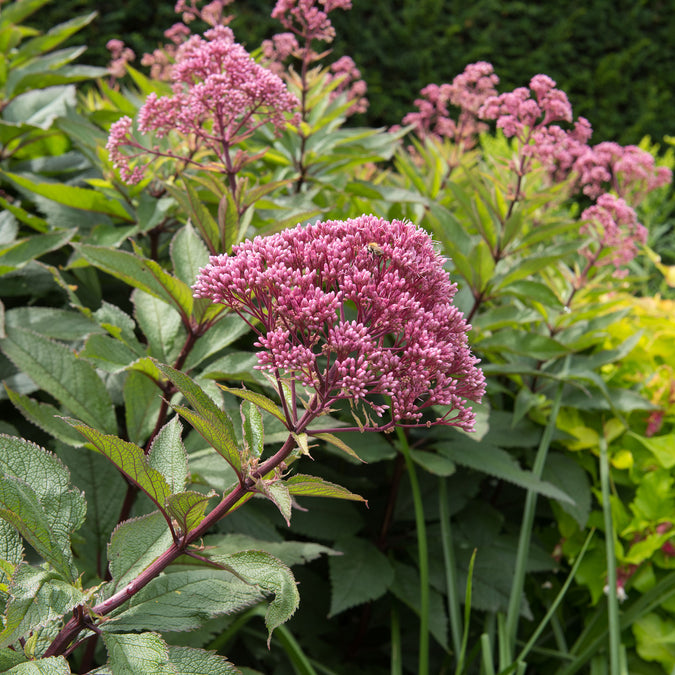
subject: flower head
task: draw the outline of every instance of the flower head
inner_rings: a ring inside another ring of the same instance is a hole
[[[611,265],[617,268],[613,275],[619,278],[627,275],[627,271],[623,267],[631,261],[637,254],[638,250],[637,245],[646,243],[647,237],[647,229],[638,222],[636,213],[624,200],[606,192],[600,196],[595,204],[585,210],[580,218],[586,223],[582,227],[581,232],[590,234],[595,241],[595,245],[583,250],[584,255],[597,266]],[[608,255],[600,255],[605,251]]]
[[[433,405],[450,407],[447,413],[434,422],[472,429],[474,416],[466,401],[480,401],[485,387],[483,375],[469,349],[466,332],[471,328],[451,301],[457,289],[448,276],[428,234],[412,224],[396,220],[391,222],[366,215],[345,221],[327,221],[291,229],[266,237],[258,237],[233,248],[233,255],[212,256],[208,265],[201,270],[194,288],[195,296],[227,305],[248,320],[258,335],[258,367],[278,376],[281,371],[316,394],[316,408],[326,410],[337,400],[346,399],[379,416],[390,406],[391,422],[375,428],[390,428],[395,424],[422,424],[423,411]]]
[[[218,161],[224,164],[230,147],[242,141],[263,124],[271,123],[277,132],[281,132],[286,122],[285,113],[291,111],[299,105],[297,98],[289,93],[284,83],[277,75],[257,64],[241,45],[235,42],[231,29],[220,24],[206,32],[204,38],[195,34],[177,48],[175,64],[170,68],[174,95],[158,97],[155,93],[148,96],[138,115],[138,128],[142,134],[152,133],[160,139],[172,132],[177,132],[190,139],[189,162],[196,163],[193,159],[197,149],[203,148],[215,154]],[[153,154],[154,150],[144,148],[130,138],[128,121],[120,120],[111,129],[108,147],[115,166],[128,173],[128,160],[119,149],[125,145]],[[179,157],[168,151],[164,156]]]

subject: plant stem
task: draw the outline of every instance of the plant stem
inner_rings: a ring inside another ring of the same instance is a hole
[[[609,465],[606,438],[602,434],[599,439],[600,455],[600,476],[605,535],[607,570],[607,599],[609,634],[609,663],[611,675],[620,675],[621,671],[620,666],[621,658],[620,649],[621,645],[619,612],[617,592],[617,579],[615,549],[615,536],[611,508],[609,477]]]
[[[458,593],[457,574],[457,569],[452,538],[451,525],[447,493],[447,484],[445,478],[439,477],[439,509],[441,532],[441,539],[444,557],[446,580],[448,612],[454,651],[457,659],[460,652],[462,636],[460,627],[461,623],[460,602]]]
[[[528,558],[537,500],[537,492],[528,489],[526,499],[517,552],[513,583],[511,588],[505,626],[505,635],[507,642],[502,652],[503,658],[500,662],[500,670],[505,669],[510,663],[515,649],[518,621],[520,611]],[[563,384],[562,380],[558,387],[549,419],[539,446],[532,471],[535,478],[540,478],[543,471],[561,403]]]
[[[429,622],[430,600],[428,550],[423,502],[414,464],[411,457],[409,445],[403,429],[397,427],[397,433],[401,450],[405,460],[411,486],[414,505],[418,548],[418,560],[420,579],[420,621],[418,675],[428,675],[429,663]]]

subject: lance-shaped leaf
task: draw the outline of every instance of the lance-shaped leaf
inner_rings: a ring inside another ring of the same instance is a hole
[[[161,636],[155,633],[104,633],[103,638],[109,657],[108,666],[114,675],[136,675],[140,673],[151,673],[155,675],[175,675],[176,671],[170,662],[168,646]]]
[[[191,222],[200,232],[209,249],[213,253],[223,250],[220,244],[220,236],[218,224],[200,198],[194,186],[188,181],[184,179],[183,184],[184,189],[180,189],[174,186],[167,186],[171,194],[176,200],[184,211],[189,217]]]
[[[178,523],[182,533],[188,532],[199,525],[204,518],[206,509],[211,498],[216,495],[216,491],[212,490],[206,494],[194,491],[187,491],[177,494],[171,495],[167,500],[167,511]]]
[[[4,176],[16,185],[30,192],[47,198],[60,204],[85,210],[108,215],[122,219],[132,223],[134,220],[121,200],[114,200],[95,190],[57,183],[43,182],[36,182],[24,176],[3,171]]]
[[[297,474],[284,481],[289,493],[295,495],[322,497],[329,497],[348,500],[365,502],[366,500],[361,496],[351,492],[342,486],[326,481],[319,477],[301,474]]]
[[[175,668],[176,675],[202,675],[206,673],[209,675],[240,675],[239,669],[234,666],[224,657],[218,654],[200,649],[189,647],[169,646],[169,657],[172,664]]]
[[[2,435],[0,439],[0,517],[12,524],[41,556],[66,578],[74,579],[76,574],[73,568],[70,547],[70,534],[82,525],[86,512],[86,505],[83,495],[71,485],[69,472],[59,459],[39,446],[19,438]]]
[[[209,258],[209,252],[202,239],[189,223],[178,231],[171,241],[170,254],[176,276],[188,284],[194,283],[200,269],[208,264]]]
[[[308,433],[314,437],[325,441],[338,448],[347,454],[360,462],[365,462],[365,460],[361,459],[355,451],[340,438],[330,433],[323,432],[323,433],[312,434],[311,429]]]
[[[0,635],[0,647],[8,646],[31,631],[44,626],[49,622],[59,618],[85,600],[83,593],[77,588],[61,579],[55,572],[23,564],[17,567],[10,584],[10,598],[6,608],[4,629]]]
[[[160,512],[154,512],[137,518],[125,521],[115,528],[108,546],[108,557],[111,575],[116,589],[130,582],[172,544],[172,536],[165,519]]]
[[[295,580],[290,568],[269,553],[262,551],[242,551],[231,555],[221,556],[212,556],[212,560],[226,566],[233,571],[240,577],[257,586],[266,593],[273,593],[275,597],[269,606],[265,616],[265,622],[268,629],[268,647],[270,642],[273,630],[285,622],[293,615],[299,604],[299,596]]]
[[[48,252],[63,247],[74,235],[77,229],[71,229],[33,236],[10,244],[0,248],[0,273],[5,273],[23,265],[28,262]]]
[[[8,326],[6,338],[0,342],[0,347],[5,354],[16,366],[61,403],[73,414],[87,423],[108,432],[116,431],[117,425],[113,405],[105,386],[92,365],[81,359],[70,349],[64,345],[30,331]]]
[[[79,432],[102,454],[108,458],[120,471],[127,479],[148,495],[151,500],[163,511],[166,498],[171,494],[171,490],[164,477],[160,472],[150,466],[146,456],[141,448],[133,443],[125,441],[113,435],[104,434],[76,420],[65,419]]]
[[[272,414],[286,424],[286,418],[282,409],[278,406],[269,398],[261,394],[245,389],[239,389],[231,388],[218,384],[221,388],[231,394],[255,404],[260,408]]]
[[[162,373],[173,383],[193,407],[194,411],[178,405],[173,406],[175,410],[195,428],[215,450],[225,458],[239,475],[241,471],[241,460],[235,436],[233,423],[227,413],[220,409],[202,388],[187,375],[164,364],[156,364]]]
[[[84,258],[87,262],[121,280],[133,287],[138,288],[156,297],[173,306],[178,310],[185,321],[191,316],[193,307],[192,291],[188,285],[168,273],[154,260],[147,259],[133,253],[113,249],[103,246],[97,246],[85,244],[74,244],[75,248]]]

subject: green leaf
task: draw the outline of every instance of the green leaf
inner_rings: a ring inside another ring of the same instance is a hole
[[[341,486],[327,481],[319,477],[301,474],[297,474],[285,480],[285,484],[288,490],[291,495],[296,495],[320,497],[326,497],[366,502],[364,498],[359,495],[353,493]]]
[[[13,643],[33,630],[61,617],[74,607],[84,602],[85,598],[81,591],[61,579],[56,573],[22,564],[18,566],[11,580],[9,601],[7,605],[4,630],[0,634],[0,647],[5,647]]]
[[[418,464],[431,474],[446,477],[452,475],[456,472],[456,466],[452,461],[440,455],[435,453],[416,450],[411,450],[410,454],[414,462]]]
[[[181,492],[185,489],[188,476],[188,469],[187,454],[182,441],[182,426],[178,418],[174,417],[161,428],[154,440],[148,454],[148,462],[151,467],[157,470],[163,475],[173,494]]]
[[[185,363],[185,370],[190,371],[204,361],[227,347],[251,330],[250,328],[239,315],[233,313],[225,315],[207,330],[204,335],[197,340]]]
[[[114,675],[137,675],[144,673],[155,675],[175,675],[176,671],[169,660],[169,649],[161,636],[155,633],[106,633],[102,637],[109,655],[108,666]]]
[[[242,426],[244,443],[244,449],[250,457],[259,458],[262,456],[264,445],[264,431],[262,414],[257,406],[248,401],[242,401],[240,409],[241,409]]]
[[[505,329],[478,341],[475,345],[477,349],[484,351],[513,353],[541,360],[546,360],[563,356],[569,352],[568,348],[556,340],[546,336],[509,329]]]
[[[195,188],[191,182],[184,180],[183,182],[184,190],[174,186],[167,186],[171,194],[176,200],[190,219],[193,225],[198,229],[207,245],[209,250],[214,253],[221,250],[219,229],[216,221],[209,211],[204,205]]]
[[[172,664],[175,668],[176,675],[240,675],[240,671],[234,666],[224,657],[218,654],[199,649],[189,647],[169,646],[169,657]]]
[[[70,535],[82,525],[86,512],[86,504],[82,494],[71,486],[69,472],[59,459],[39,446],[19,438],[1,435],[0,440],[0,516],[14,526],[39,554],[66,578],[75,579],[70,548]]]
[[[550,483],[538,479],[529,471],[523,470],[512,456],[500,448],[483,441],[479,443],[467,438],[459,437],[450,443],[441,442],[436,445],[437,451],[444,456],[456,463],[509,482],[547,497],[569,504],[575,504],[570,496]]]
[[[116,217],[131,223],[135,220],[130,214],[122,201],[111,199],[107,197],[100,191],[58,183],[33,181],[25,176],[9,172],[1,171],[2,175],[16,185],[30,192],[47,198],[60,204],[75,208]],[[55,82],[51,84],[60,84],[60,82]]]
[[[7,357],[22,371],[32,378],[43,389],[60,401],[70,412],[89,424],[108,432],[116,431],[117,425],[113,405],[105,386],[93,367],[88,363],[77,357],[75,353],[65,346],[29,331],[17,328],[12,328],[7,331],[7,338],[0,341],[0,347]]]
[[[178,389],[185,397],[195,410],[194,412],[181,406],[174,406],[174,409],[196,429],[214,449],[219,452],[237,472],[241,472],[241,460],[232,422],[227,413],[217,407],[213,400],[206,394],[200,386],[185,374],[164,364],[156,364],[160,370]]]
[[[669,618],[662,618],[654,611],[638,618],[632,626],[636,641],[637,652],[642,659],[650,661],[657,661],[669,672],[675,665],[675,622]]]
[[[53,437],[68,445],[80,446],[84,444],[83,440],[74,432],[70,426],[60,418],[61,412],[50,404],[38,402],[11,389],[5,383],[5,389],[10,400],[13,404],[28,420]]]
[[[38,660],[25,662],[15,666],[6,671],[6,675],[69,675],[71,672],[68,662],[62,655],[54,657],[42,658]]]
[[[94,446],[96,450],[109,459],[127,479],[148,495],[151,500],[163,511],[166,498],[171,494],[171,489],[161,473],[149,465],[147,458],[142,449],[133,443],[125,441],[113,435],[106,435],[75,420],[65,419]]]
[[[170,571],[152,580],[122,607],[111,614],[109,619],[100,627],[107,632],[147,629],[151,627],[160,631],[185,631],[197,629],[207,620],[216,616],[234,613],[261,601],[263,596],[257,587],[238,578],[227,570],[207,569],[201,567],[187,570]],[[269,554],[256,553],[270,558]]]
[[[169,548],[173,540],[165,518],[158,511],[137,518],[125,521],[115,528],[108,547],[108,557],[111,575],[116,589],[129,583],[160,555]]]
[[[171,495],[167,500],[167,511],[178,523],[182,533],[188,532],[199,525],[204,518],[206,509],[211,498],[216,495],[216,491],[212,490],[206,494],[194,491],[186,491],[179,494]]]
[[[84,571],[103,580],[106,571],[107,547],[111,533],[118,522],[124,500],[127,493],[128,486],[114,465],[100,454],[73,447],[61,447],[59,451],[60,456],[70,469],[73,483],[79,488],[84,490],[87,503],[87,517],[83,525],[79,530],[72,546],[78,555],[78,565],[80,572]]]
[[[16,0],[11,4],[6,6],[0,14],[0,27],[8,26],[12,24],[18,24],[23,20],[38,10],[51,0]]]
[[[283,481],[267,482],[262,478],[257,481],[256,486],[258,492],[266,497],[275,504],[286,522],[287,526],[290,526],[291,515],[293,503],[288,489]]]
[[[265,622],[268,629],[268,646],[274,629],[284,623],[293,615],[299,604],[299,596],[295,580],[291,571],[287,566],[273,556],[263,551],[242,551],[231,555],[223,556],[213,556],[212,560],[226,566],[248,582],[257,586],[265,593],[273,593],[275,597],[268,607],[265,617]]]
[[[149,355],[162,362],[171,363],[175,361],[185,343],[187,333],[183,325],[180,313],[171,305],[153,295],[137,289],[132,295],[137,323],[147,338],[149,349]]]
[[[27,659],[24,653],[11,648],[0,648],[0,672],[5,673],[12,672],[13,667],[22,663],[26,663]],[[66,672],[70,673],[69,668]],[[58,657],[64,660],[63,657]]]
[[[48,252],[59,249],[72,239],[76,233],[77,229],[71,229],[51,233],[35,235],[28,238],[13,242],[0,248],[0,274],[5,273],[23,265],[31,260],[39,257]]]
[[[219,384],[222,389],[238,397],[253,403],[263,410],[267,411],[279,419],[286,425],[286,418],[283,410],[279,407],[269,398],[261,394],[244,389],[236,389],[227,387]]]
[[[360,462],[364,462],[351,447],[346,444],[341,438],[329,433],[320,433],[314,434],[309,430],[309,435],[333,445],[341,450],[351,457]]]
[[[194,284],[198,273],[209,261],[209,252],[201,239],[189,223],[178,231],[172,240],[170,248],[171,258],[176,276],[188,285]]]
[[[26,211],[17,204],[17,202],[10,202],[6,199],[0,196],[0,206],[6,211],[12,214],[19,221],[27,225],[38,232],[44,233],[51,229],[47,221],[37,216]]]
[[[158,298],[177,309],[185,321],[191,316],[193,307],[192,291],[186,284],[168,273],[155,261],[143,258],[135,254],[106,247],[83,244],[74,244],[74,246],[87,262],[132,286]]]
[[[636,440],[653,455],[661,466],[666,469],[671,469],[675,464],[675,433],[658,436],[647,437],[629,431],[628,434]]]
[[[329,564],[331,587],[331,601],[329,617],[332,617],[350,608],[381,597],[390,586],[394,579],[394,572],[387,557],[369,541],[350,537],[337,541],[334,547],[345,555],[330,557]]]
[[[8,326],[18,328],[29,329],[41,335],[63,341],[72,341],[81,340],[86,336],[92,333],[102,333],[103,329],[91,319],[79,312],[49,307],[34,307],[16,307],[6,312],[6,321]]]
[[[157,384],[146,375],[136,370],[130,370],[124,383],[123,393],[125,408],[125,418],[127,434],[130,440],[140,446],[144,445],[154,429],[161,407],[161,394]]]
[[[550,453],[547,458],[546,464],[542,475],[542,479],[559,488],[573,499],[573,503],[560,501],[560,507],[576,521],[581,529],[585,529],[591,510],[591,487],[587,473],[574,459],[560,453]]]

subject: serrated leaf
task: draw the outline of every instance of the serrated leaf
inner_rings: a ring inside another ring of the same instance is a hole
[[[333,445],[360,462],[364,462],[351,447],[348,446],[341,438],[329,433],[321,433],[313,434],[310,430],[308,433],[314,437],[327,442]]]
[[[214,449],[219,452],[238,473],[241,471],[241,460],[232,422],[227,413],[220,409],[196,382],[183,373],[163,364],[156,364],[159,369],[178,389],[193,407],[195,411],[179,406],[173,408],[196,429]]]
[[[81,591],[63,580],[54,572],[22,564],[16,570],[12,578],[10,588],[10,598],[6,609],[4,630],[0,634],[0,647],[5,647],[15,642],[29,632],[45,625],[49,622],[59,618],[76,606],[84,602],[85,598]]]
[[[35,661],[28,661],[15,666],[6,671],[6,675],[70,675],[71,671],[68,662],[63,656],[56,656],[54,657],[42,658]]]
[[[172,571],[154,579],[131,598],[127,604],[110,615],[110,619],[100,627],[107,632],[154,628],[161,631],[177,631],[196,630],[205,621],[216,616],[234,613],[261,601],[263,596],[257,587],[243,581],[226,570],[194,568],[187,571]]]
[[[66,346],[32,332],[17,328],[13,328],[7,331],[7,337],[0,342],[0,347],[8,358],[22,371],[32,378],[42,388],[63,404],[69,411],[87,423],[110,433],[118,428],[111,399],[103,383],[93,367],[88,363],[79,358]]]
[[[241,671],[234,666],[224,657],[216,653],[190,647],[169,646],[169,657],[172,664],[176,670],[176,675],[241,675]]]
[[[173,539],[165,519],[159,511],[122,522],[113,532],[108,547],[108,557],[110,568],[110,573],[117,589],[131,581],[171,545]]]
[[[112,673],[116,675],[137,675],[142,672],[154,675],[175,675],[176,671],[169,660],[169,651],[167,645],[159,634],[153,633],[104,633],[103,638],[109,657],[108,665]]]
[[[0,672],[4,673],[11,672],[14,666],[27,662],[27,659],[24,653],[11,648],[0,648]],[[65,672],[70,672],[70,670]]]
[[[166,503],[168,512],[178,523],[182,533],[188,532],[194,528],[204,519],[206,509],[211,498],[216,495],[216,491],[212,490],[206,494],[194,491],[186,491],[179,494],[172,495],[168,498]]]
[[[277,406],[271,399],[261,394],[245,389],[236,389],[227,387],[220,384],[218,386],[229,393],[245,400],[252,402],[260,408],[272,414],[286,424],[286,418],[282,409]]]
[[[464,438],[458,438],[450,443],[438,443],[436,448],[439,453],[456,463],[509,482],[547,497],[570,504],[574,504],[572,498],[564,492],[550,483],[540,480],[531,472],[522,469],[514,458],[502,449],[484,441],[480,443]]]
[[[150,466],[157,470],[163,475],[173,494],[181,492],[185,489],[188,475],[188,467],[187,454],[182,441],[182,427],[178,417],[174,417],[161,428],[154,440],[148,454],[148,462]]]
[[[171,494],[171,489],[161,473],[149,465],[146,456],[141,448],[135,444],[123,440],[115,436],[102,433],[75,420],[65,419],[77,430],[102,454],[108,458],[123,474],[130,481],[145,493],[163,511],[165,499]]]
[[[153,260],[143,258],[133,253],[111,249],[107,247],[82,244],[74,244],[74,246],[87,262],[132,286],[158,298],[177,309],[186,322],[191,315],[193,307],[192,291],[185,283],[172,276]]]
[[[574,459],[560,453],[549,453],[542,475],[542,478],[563,491],[573,499],[574,503],[560,502],[561,508],[575,519],[581,529],[585,528],[590,514],[592,497],[590,481],[586,472]]]
[[[387,557],[366,539],[346,538],[335,543],[334,548],[342,552],[342,556],[330,557],[329,566],[331,585],[331,601],[329,617],[332,617],[347,609],[381,597],[387,590],[394,579],[394,572]]]
[[[275,597],[269,606],[265,616],[265,622],[268,629],[268,646],[274,629],[284,623],[293,615],[299,604],[299,596],[294,576],[288,567],[269,553],[262,551],[242,551],[231,555],[223,556],[213,556],[212,560],[226,566],[248,582],[257,586],[266,593],[273,593]]]
[[[39,446],[16,437],[1,435],[0,443],[0,516],[12,524],[43,558],[49,562],[66,578],[75,578],[70,547],[70,534],[82,525],[86,512],[86,505],[83,495],[71,486],[69,472],[59,459]]]
[[[288,490],[291,495],[296,495],[320,497],[327,497],[366,502],[364,498],[354,493],[339,485],[326,481],[319,477],[301,474],[297,474],[285,480],[285,484]]]

